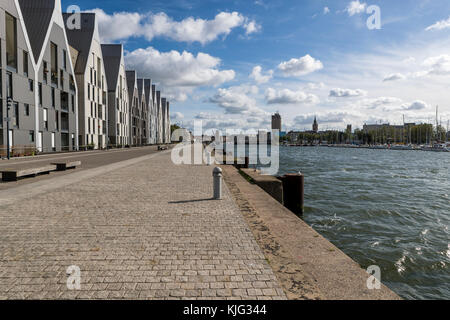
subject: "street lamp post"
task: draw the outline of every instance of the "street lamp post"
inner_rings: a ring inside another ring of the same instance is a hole
[[[12,106],[13,101],[11,97],[8,97],[7,100],[7,114],[6,118],[7,126],[7,159],[10,160],[10,147],[11,143],[10,138],[10,120],[9,113]]]

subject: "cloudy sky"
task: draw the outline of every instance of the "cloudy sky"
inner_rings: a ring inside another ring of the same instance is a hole
[[[404,115],[407,122],[434,121],[437,104],[445,127],[450,117],[450,2],[446,0],[375,0],[361,1],[339,0],[252,0],[245,1],[217,0],[142,0],[124,1],[88,0],[63,1],[63,9],[75,3],[84,11],[93,11],[98,13],[102,40],[107,43],[123,43],[125,47],[127,68],[137,70],[142,77],[149,77],[157,82],[171,102],[172,121],[190,127],[195,119],[202,119],[206,128],[262,129],[270,127],[270,115],[277,110],[282,115],[284,129],[310,129],[314,116],[318,117],[321,129],[342,128],[351,123],[355,127],[361,127],[364,123],[387,122],[401,124]],[[381,29],[368,28],[367,21],[373,26],[373,5],[380,7]]]

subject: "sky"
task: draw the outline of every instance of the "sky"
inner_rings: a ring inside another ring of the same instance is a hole
[[[124,44],[126,69],[138,71],[139,76],[151,78],[171,101],[171,121],[191,129],[195,120],[201,120],[205,129],[229,129],[251,131],[270,128],[271,114],[279,111],[283,120],[283,131],[310,129],[316,116],[321,130],[345,128],[350,123],[356,128],[375,123],[429,122],[435,123],[437,106],[439,106],[439,119],[446,128],[450,115],[450,2],[446,0],[370,0],[366,1],[336,0],[254,0],[243,1],[223,0],[108,1],[104,0],[62,0],[63,10],[70,5],[78,5],[82,11],[92,11],[97,13],[101,38],[103,43],[120,43]]]

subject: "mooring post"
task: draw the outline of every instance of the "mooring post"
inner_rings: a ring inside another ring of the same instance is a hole
[[[245,164],[244,168],[247,169],[249,169],[249,157],[245,157]]]
[[[213,198],[216,200],[221,200],[222,198],[222,169],[218,167],[215,167],[213,171]]]
[[[304,175],[300,173],[296,174],[287,174],[282,177],[283,185],[283,197],[285,207],[293,212],[298,215],[303,215],[304,211]]]

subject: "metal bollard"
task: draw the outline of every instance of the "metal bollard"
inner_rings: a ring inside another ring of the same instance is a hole
[[[214,200],[221,200],[222,198],[222,169],[218,167],[215,167],[213,171],[213,182],[214,194],[213,196]]]

